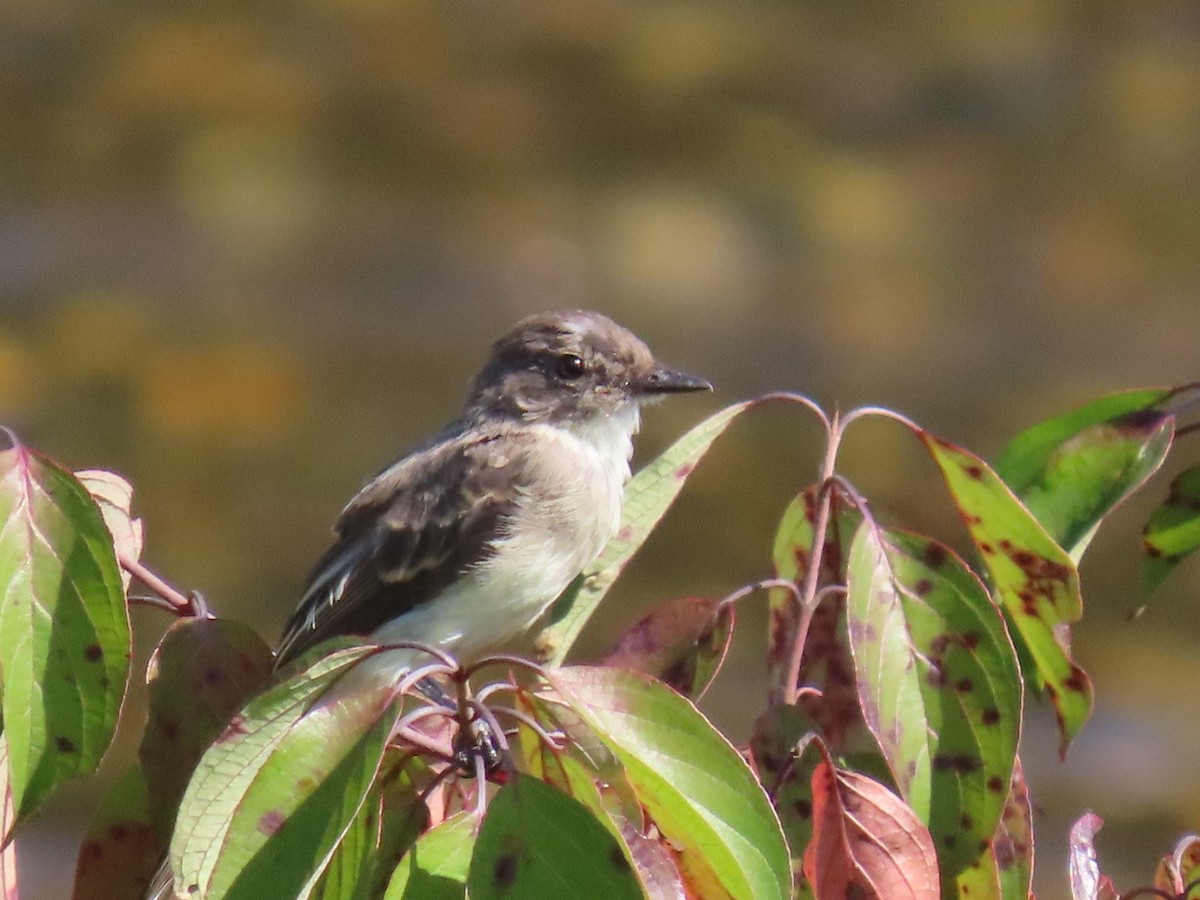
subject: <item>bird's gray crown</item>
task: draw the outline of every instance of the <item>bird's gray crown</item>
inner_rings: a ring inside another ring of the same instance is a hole
[[[493,346],[490,358],[468,392],[467,417],[501,416],[527,422],[565,422],[591,419],[598,415],[613,415],[631,404],[641,403],[666,393],[710,389],[707,382],[660,365],[641,338],[601,314],[580,309],[537,313],[522,320]]]

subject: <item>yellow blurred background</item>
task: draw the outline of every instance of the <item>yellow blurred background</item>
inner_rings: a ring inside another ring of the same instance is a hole
[[[664,358],[717,384],[715,397],[675,402],[648,414],[641,459],[718,405],[772,389],[799,389],[824,403],[892,405],[942,435],[993,457],[1019,428],[1108,390],[1186,382],[1200,377],[1200,6],[1190,3],[915,0],[906,4],[725,0],[328,0],[150,5],[122,0],[9,0],[0,7],[0,421],[72,467],[111,467],[134,481],[152,568],[274,638],[343,501],[373,472],[449,418],[489,341],[525,312],[555,306],[594,306],[639,331]],[[1105,817],[1099,853],[1124,890],[1145,882],[1176,834],[1200,826],[1193,689],[1200,677],[1199,566],[1186,565],[1137,624],[1123,621],[1137,601],[1137,532],[1164,480],[1105,527],[1083,568],[1087,618],[1077,632],[1076,655],[1097,681],[1098,711],[1064,765],[1057,762],[1050,716],[1035,707],[1023,747],[1037,805],[1039,895],[1066,897],[1065,835],[1085,807]],[[741,423],[715,449],[607,607],[587,647],[604,648],[614,629],[659,599],[681,594],[721,595],[768,571],[771,531],[791,493],[815,476],[820,445],[812,424],[778,409]],[[897,427],[879,423],[851,435],[842,468],[889,518],[961,540],[931,466]],[[82,787],[55,802],[22,845],[22,866],[40,873],[34,900],[64,897],[91,791]],[[708,706],[735,737],[745,737],[761,678],[761,609],[745,604],[735,661]],[[141,663],[166,623],[160,613],[136,612]],[[1179,457],[1200,458],[1193,439]]]

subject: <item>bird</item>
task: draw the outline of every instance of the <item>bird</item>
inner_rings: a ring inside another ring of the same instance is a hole
[[[430,645],[465,663],[526,633],[619,529],[623,494],[643,407],[670,394],[712,390],[709,382],[659,363],[643,340],[605,315],[586,310],[556,310],[529,315],[495,342],[484,365],[471,382],[460,415],[441,432],[377,474],[349,501],[335,524],[335,540],[315,565],[298,605],[285,626],[276,656],[280,666],[334,636],[354,635],[385,645],[403,641]],[[364,668],[377,681],[394,682],[425,657],[411,649],[381,653]]]
[[[583,310],[557,310],[530,314],[495,342],[480,372],[471,381],[460,415],[441,431],[371,478],[345,506],[334,527],[334,541],[316,563],[294,611],[285,624],[276,656],[277,671],[335,636],[356,636],[384,646],[383,651],[362,661],[334,687],[338,695],[394,684],[431,657],[412,647],[389,649],[385,645],[414,642],[432,647],[465,664],[525,634],[619,530],[623,495],[643,407],[672,394],[712,390],[709,382],[661,364],[638,336],[600,313]],[[174,897],[174,876],[164,860],[148,887],[147,900]]]

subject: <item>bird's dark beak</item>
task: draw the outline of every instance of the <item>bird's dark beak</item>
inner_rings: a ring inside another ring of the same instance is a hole
[[[712,390],[712,385],[704,379],[659,365],[644,378],[639,386],[642,395],[655,395]]]

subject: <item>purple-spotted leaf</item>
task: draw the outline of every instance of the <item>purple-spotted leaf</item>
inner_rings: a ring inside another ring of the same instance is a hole
[[[1005,792],[992,790],[988,785],[1009,783],[1019,735],[1022,706],[1021,679],[1016,656],[1001,615],[974,574],[947,547],[921,535],[882,529],[865,521],[851,544],[847,588],[847,622],[864,716],[891,769],[901,794],[930,830],[936,844],[943,878],[952,878],[977,858],[980,844],[990,840],[1001,815]]]
[[[972,900],[1027,900],[1031,895],[1031,882],[1033,859],[1032,813],[1028,792],[1018,759],[1014,769],[1011,789],[1005,802],[1001,820],[991,841],[987,842],[975,862],[957,875],[955,896]],[[1004,786],[996,785],[996,791],[1002,791]]]
[[[150,822],[146,785],[140,768],[135,766],[109,790],[91,821],[82,843],[77,863],[72,900],[142,900],[146,885],[156,870],[167,842],[157,835]]]
[[[1163,464],[1174,436],[1174,416],[1148,408],[1163,396],[1161,391],[1134,391],[1107,397],[1029,430],[1017,438],[996,463],[996,472],[1018,496],[1054,540],[1078,562],[1104,516],[1139,487]]]
[[[1083,670],[1073,662],[1065,645],[1068,626],[1083,614],[1078,575],[1073,560],[1053,539],[982,459],[923,430],[920,436],[936,462],[987,569],[996,593],[1037,671],[1024,674],[1047,694],[1054,706],[1059,725],[1062,755],[1091,712],[1093,698],[1092,685]]]
[[[931,836],[909,807],[880,783],[858,773],[833,767],[828,760],[820,761],[812,776],[814,836],[804,853],[804,873],[818,897],[857,898],[861,900],[936,900],[940,897],[937,860]]]
[[[617,533],[600,554],[554,604],[550,614],[551,624],[538,636],[537,647],[539,657],[555,665],[561,664],[588,620],[626,566],[673,503],[692,471],[714,442],[742,412],[756,405],[756,401],[746,401],[726,408],[695,426],[653,461],[634,475],[625,487],[621,522]]]
[[[71,473],[29,448],[18,444],[0,453],[0,682],[3,686],[2,717],[8,748],[9,775],[16,821],[24,820],[60,783],[74,776],[94,771],[112,738],[129,674],[130,635],[123,588],[110,536],[99,509],[88,492]]]
[[[582,804],[570,796],[529,775],[517,774],[494,795],[479,831],[468,875],[468,894],[474,900],[524,897],[571,898],[604,898],[640,900],[644,895],[622,842]]]
[[[163,636],[148,665],[149,705],[146,727],[138,753],[148,788],[150,817],[161,837],[169,839],[180,797],[198,760],[234,715],[267,679],[272,667],[272,651],[250,627],[231,620],[188,618],[176,620]]]
[[[144,533],[142,520],[131,517],[133,489],[129,482],[117,474],[104,470],[82,470],[75,472],[76,476],[97,503],[113,541],[115,551],[118,557],[136,561],[140,558],[144,543]],[[124,587],[128,590],[132,576],[122,567],[121,574]]]
[[[1166,500],[1152,514],[1143,532],[1142,538],[1145,557],[1142,569],[1143,590],[1147,593],[1155,589],[1170,573],[1180,561],[1200,547],[1200,467],[1194,467],[1179,474],[1172,482]]]
[[[359,810],[379,767],[398,712],[387,686],[362,683],[347,687],[354,665],[373,652],[369,646],[335,650],[255,698],[234,718],[202,757],[184,793],[171,846],[171,861],[179,890],[204,896],[258,900],[265,896],[305,897]]]
[[[600,661],[601,665],[630,669],[652,675],[687,696],[697,699],[703,696],[725,659],[733,633],[734,606],[713,599],[685,597],[661,604],[622,634],[613,650]]]
[[[466,885],[479,822],[473,812],[461,812],[444,820],[419,838],[401,860],[388,884],[383,900],[464,900],[466,893]]]
[[[844,600],[839,592],[825,598],[813,614],[806,640],[798,682],[819,690],[802,694],[799,704],[818,725],[824,741],[836,752],[854,742],[854,736],[862,733],[862,720],[854,681],[853,666],[841,623]],[[776,533],[772,556],[777,577],[801,584],[808,570],[814,542],[817,506],[816,489],[810,486],[796,496],[785,510]],[[799,608],[792,592],[777,588],[771,590],[767,663],[773,704],[783,701],[788,667],[797,630]],[[857,510],[841,501],[835,492],[823,547],[818,586],[844,583],[846,552],[861,519]]]
[[[789,897],[791,886],[789,857],[780,824],[761,786],[740,754],[686,699],[664,685],[640,673],[601,667],[569,667],[549,670],[546,676],[561,699],[583,719],[621,762],[638,799],[662,834],[676,848],[679,867],[688,886],[714,884],[730,895],[764,899]]]

